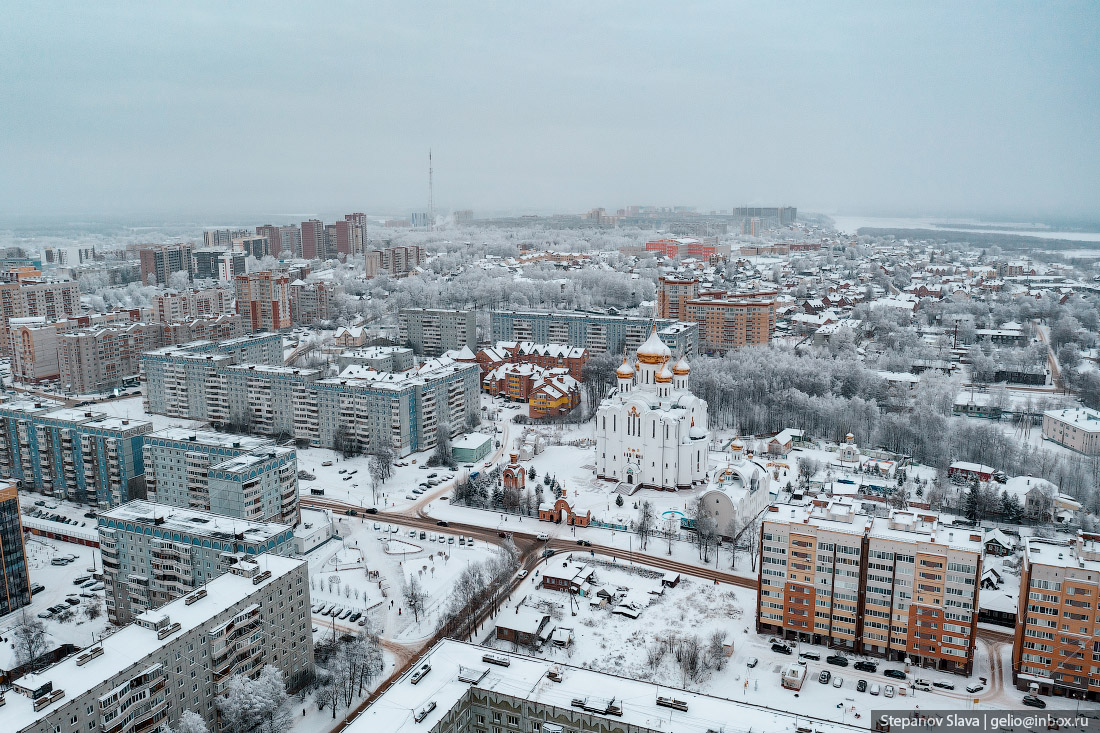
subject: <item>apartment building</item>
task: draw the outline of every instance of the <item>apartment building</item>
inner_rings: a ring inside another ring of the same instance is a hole
[[[232,248],[234,252],[240,252],[244,254],[246,258],[251,257],[258,259],[262,259],[263,257],[276,255],[277,251],[273,249],[270,241],[266,236],[247,234],[244,236],[234,238],[232,242]]]
[[[969,675],[972,671],[977,625],[977,600],[983,553],[980,531],[941,525],[938,516],[930,512],[892,510],[887,518],[862,513],[850,500],[816,499],[809,505],[772,505],[763,517],[757,617],[757,631],[893,660],[910,659],[914,665]]]
[[[338,365],[341,372],[351,365],[361,366],[379,372],[403,372],[412,369],[416,366],[416,357],[412,349],[395,346],[376,346],[348,350],[341,353],[338,358]]]
[[[52,666],[19,679],[3,697],[0,718],[10,733],[98,732],[103,733],[148,733],[165,725],[176,726],[185,709],[199,714],[211,730],[218,730],[217,697],[225,692],[228,681],[235,673],[254,677],[268,663],[281,669],[291,691],[303,685],[312,670],[313,654],[306,561],[269,554],[255,559],[241,557],[223,574],[201,588],[158,609],[139,613],[133,623]]]
[[[252,432],[307,440],[314,446],[332,447],[338,442],[351,440],[359,450],[368,450],[373,446],[387,446],[398,456],[434,447],[442,430],[453,436],[465,431],[470,418],[479,408],[479,370],[475,364],[460,363],[445,357],[427,361],[421,368],[403,373],[377,372],[367,369],[325,380],[320,370],[252,364],[232,353],[216,353],[220,345],[199,343],[200,351],[187,345],[159,350],[142,355],[146,379],[145,410],[149,412],[247,428]]]
[[[286,524],[250,521],[199,510],[169,506],[148,501],[136,500],[101,514],[97,520],[103,562],[107,610],[113,624],[125,624],[144,611],[157,608],[184,595],[222,575],[241,557],[253,557],[266,553],[288,556],[295,551],[292,526]]]
[[[230,249],[203,249],[193,250],[194,280],[214,280],[226,282],[231,281],[238,275],[245,275],[247,269],[246,254],[242,251],[234,251]]]
[[[58,338],[58,355],[61,389],[68,394],[88,394],[108,391],[122,386],[129,381],[136,382],[139,376],[142,352],[160,346],[163,332],[159,324],[133,323],[131,324],[89,329],[62,334]]]
[[[418,354],[430,356],[440,356],[445,352],[466,347],[472,351],[476,350],[477,344],[475,315],[473,311],[440,309],[406,308],[398,313],[399,342],[410,347]]]
[[[1042,432],[1044,438],[1086,455],[1100,455],[1100,411],[1080,407],[1046,411],[1043,415]]]
[[[365,276],[370,277],[382,272],[397,278],[404,277],[421,265],[427,259],[424,249],[417,245],[408,245],[372,250],[365,253],[367,271]]]
[[[655,322],[660,339],[675,353],[691,357],[698,352],[698,326],[693,323],[658,318],[653,319],[631,316],[608,315],[574,312],[552,313],[532,311],[496,311],[491,314],[491,334],[493,342],[506,341],[532,342],[546,344],[558,344],[585,348],[591,354],[635,352],[648,338]]]
[[[58,321],[70,316],[76,316],[80,311],[80,296],[77,283],[73,281],[56,281],[37,278],[14,281],[0,282],[0,345],[9,355],[11,346],[8,335],[10,321],[14,318],[44,317],[47,323]]]
[[[291,279],[286,273],[272,272],[265,271],[236,276],[235,280],[237,311],[248,320],[252,331],[277,331],[292,326],[289,287]]]
[[[475,358],[484,374],[504,364],[532,364],[544,369],[566,369],[569,375],[576,381],[583,381],[583,371],[589,356],[587,350],[582,347],[573,347],[560,344],[538,344],[526,342],[499,342],[493,346],[478,351]]]
[[[254,521],[273,521],[297,525],[300,517],[299,510],[296,453],[292,448],[279,447],[272,440],[256,437],[177,428],[169,428],[147,434],[143,449],[147,496],[150,501],[171,506],[210,511],[227,516]]]
[[[224,229],[209,230],[203,232],[204,246],[210,248],[219,248],[226,249],[232,247],[234,240],[245,237],[248,237],[251,233],[246,229],[237,229],[228,228]]]
[[[439,642],[347,726],[346,733],[417,733],[424,730],[433,733],[620,733],[714,733],[721,731],[813,731],[820,733],[854,733],[868,729],[775,709],[776,707],[711,696],[526,655],[492,650],[470,643],[447,639]],[[534,624],[541,626],[546,622],[539,617]]]
[[[144,466],[142,452],[143,437],[152,430],[152,424],[144,420],[112,417],[86,408],[63,408],[58,402],[15,400],[0,404],[0,476],[20,481],[23,488],[64,499],[101,507],[117,506],[131,499],[144,496]]]
[[[324,244],[324,224],[320,220],[314,219],[302,222],[300,227],[301,241],[301,249],[300,256],[305,259],[310,260],[317,259],[323,254]]]
[[[57,325],[43,317],[10,318],[8,334],[8,351],[11,361],[11,371],[14,380],[26,383],[33,383],[57,378],[60,374],[60,366],[58,358]]]
[[[760,345],[769,343],[774,333],[776,320],[776,291],[768,291],[737,293],[720,290],[700,290],[699,280],[661,276],[658,282],[658,317],[673,318],[698,323],[700,347],[707,354],[718,354],[747,345]]]
[[[26,558],[17,486],[14,481],[0,482],[0,618],[31,602],[29,575]]]
[[[173,323],[195,318],[234,313],[233,301],[234,293],[228,289],[216,288],[193,289],[180,291],[171,290],[153,296],[153,320],[166,323]]]
[[[731,254],[731,244],[719,244],[718,237],[691,238],[686,237],[646,241],[645,246],[646,252],[654,252],[671,259],[678,258],[694,258],[708,263],[714,258],[729,259]]]
[[[169,275],[175,272],[187,271],[188,282],[194,280],[194,266],[192,258],[192,244],[168,244],[148,246],[139,250],[140,271],[142,282],[146,284],[169,285]]]
[[[1074,539],[1068,542],[1031,537],[1025,538],[1012,666],[1013,681],[1019,690],[1034,690],[1040,694],[1080,698],[1094,701],[1100,698],[1100,553],[1100,535],[1079,531]]]
[[[335,298],[339,290],[333,282],[325,281],[305,282],[299,279],[291,283],[289,287],[289,297],[291,320],[296,325],[312,325],[331,320],[334,315]]]

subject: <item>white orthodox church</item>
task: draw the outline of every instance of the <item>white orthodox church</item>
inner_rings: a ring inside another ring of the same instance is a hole
[[[602,402],[596,413],[596,470],[599,478],[615,480],[640,487],[668,490],[687,489],[707,482],[709,440],[707,403],[692,394],[688,387],[690,368],[683,356],[673,365],[671,351],[654,330],[638,350],[636,363],[626,358],[617,371],[618,390]]]

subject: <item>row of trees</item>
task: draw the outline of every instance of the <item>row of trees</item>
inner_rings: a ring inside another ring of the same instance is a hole
[[[510,539],[506,539],[497,551],[485,561],[468,565],[459,575],[452,591],[452,596],[441,617],[441,629],[445,635],[462,639],[470,638],[477,632],[480,617],[487,609],[498,607],[500,600],[500,595],[507,587],[519,566],[519,555]]]
[[[380,637],[369,623],[354,636],[344,636],[338,640],[320,643],[315,646],[316,676],[315,682],[316,690],[315,700],[319,710],[324,710],[326,706],[330,707],[334,720],[340,707],[349,709],[384,670],[384,660]]]

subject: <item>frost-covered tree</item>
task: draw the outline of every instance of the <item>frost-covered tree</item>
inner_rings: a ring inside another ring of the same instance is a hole
[[[415,622],[419,622],[419,617],[424,611],[428,595],[423,589],[419,581],[416,577],[412,577],[406,585],[403,592],[405,604],[409,611],[413,613]]]
[[[653,505],[649,500],[644,500],[640,506],[635,529],[639,537],[639,545],[642,550],[647,549],[648,541],[654,530],[656,522],[656,517]]]
[[[200,715],[192,710],[188,709],[183,711],[176,726],[172,727],[165,725],[161,728],[163,733],[210,733],[205,721]]]
[[[21,665],[28,665],[32,669],[36,668],[38,660],[47,649],[48,643],[45,626],[41,621],[28,616],[25,607],[19,621],[12,630],[12,636],[16,660]]]

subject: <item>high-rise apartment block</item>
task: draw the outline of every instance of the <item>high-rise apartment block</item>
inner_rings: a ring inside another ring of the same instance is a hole
[[[697,324],[667,319],[653,319],[631,316],[605,315],[573,312],[551,313],[532,311],[494,311],[491,316],[491,337],[493,342],[510,341],[560,344],[585,348],[592,354],[614,353],[623,354],[636,351],[648,338],[655,323],[661,340],[676,354],[682,354],[689,358],[696,354],[698,345],[698,328]]]
[[[171,323],[203,316],[214,316],[233,312],[233,294],[230,290],[221,288],[207,288],[178,291],[170,291],[155,295],[152,304],[155,320],[167,323]]]
[[[1022,690],[1029,690],[1034,685],[1040,694],[1095,700],[1100,696],[1100,535],[1079,531],[1076,537],[1068,542],[1031,537],[1025,539],[1012,663],[1013,682]]]
[[[247,321],[252,331],[277,331],[292,326],[289,289],[290,278],[286,273],[264,271],[235,277],[237,310]]]
[[[61,389],[69,394],[87,394],[103,392],[124,386],[127,381],[137,381],[140,371],[140,356],[143,351],[159,347],[162,343],[163,331],[160,324],[144,323],[130,323],[76,331],[58,335],[58,355]]]
[[[195,280],[215,280],[224,282],[233,280],[237,275],[242,275],[246,273],[246,254],[242,251],[234,251],[230,249],[196,249],[192,255]]]
[[[165,285],[169,284],[169,277],[173,272],[187,271],[188,282],[194,280],[194,266],[192,258],[192,245],[188,244],[150,245],[139,250],[140,268],[142,282],[146,284],[156,284]]]
[[[407,276],[425,261],[426,255],[422,247],[414,245],[397,246],[367,251],[365,256],[366,262],[366,277],[372,277],[382,272],[386,272],[389,276],[398,278]]]
[[[731,212],[733,217],[744,219],[754,218],[774,226],[784,226],[793,223],[797,220],[797,207],[749,207],[734,207]]]
[[[772,505],[765,514],[762,527],[757,624],[758,631],[894,660],[910,659],[910,664],[969,675],[973,669],[977,622],[977,597],[982,568],[983,546],[980,530],[942,525],[937,515],[921,510],[892,510],[887,518],[862,514],[851,501],[817,498],[809,505]]]
[[[289,557],[295,550],[293,528],[287,524],[246,521],[209,512],[137,500],[100,514],[97,520],[103,562],[107,609],[113,624],[125,624],[144,611],[157,608],[182,596],[224,574],[241,556],[252,558],[265,553]]]
[[[277,446],[272,440],[249,436],[176,428],[168,428],[145,435],[143,455],[148,499],[163,505],[211,511],[222,515],[253,521],[271,521],[297,525],[300,519],[296,454],[293,449]]]
[[[8,352],[11,356],[11,371],[14,380],[26,383],[30,383],[57,378],[60,374],[60,366],[58,358],[58,335],[56,322],[52,322],[43,317],[10,318],[8,332]]]
[[[442,434],[453,436],[465,431],[470,417],[478,411],[480,371],[475,363],[460,363],[447,358],[430,360],[418,369],[402,373],[373,372],[324,379],[320,370],[267,365],[250,361],[244,354],[225,349],[220,344],[199,344],[155,350],[142,356],[147,383],[145,408],[148,412],[205,421],[228,426],[247,427],[250,432],[307,440],[314,446],[350,448],[365,451],[384,447],[398,456],[434,447]]]
[[[258,259],[275,254],[270,241],[265,235],[248,235],[240,237],[234,239],[232,245],[233,251],[237,252],[241,252],[247,257],[253,257]]]
[[[316,259],[322,256],[324,248],[324,224],[320,220],[312,219],[301,223],[300,231],[301,235],[301,251],[300,256],[308,260]]]
[[[769,291],[738,293],[719,290],[700,290],[698,281],[694,279],[661,276],[658,283],[658,316],[697,323],[699,327],[700,348],[706,354],[718,354],[747,345],[761,345],[769,343],[774,333],[776,320],[776,291]]]
[[[7,282],[0,282],[0,347],[10,354],[11,345],[8,335],[11,318],[43,317],[51,323],[80,313],[80,295],[77,283],[73,281],[55,281],[35,278],[31,279]]]
[[[337,286],[331,281],[319,281],[307,282],[300,280],[296,280],[289,285],[290,310],[292,321],[295,325],[311,325],[333,319],[336,296],[339,291]]]
[[[461,349],[465,346],[474,352],[477,347],[475,313],[470,310],[458,310],[411,308],[401,309],[398,315],[399,341],[402,345],[407,345],[420,355],[438,356],[447,351]]]
[[[707,262],[717,258],[724,259],[729,259],[731,255],[731,244],[720,244],[717,237],[705,237],[700,239],[694,238],[677,238],[646,241],[645,246],[646,251],[660,254],[671,259],[678,258],[692,258]]]
[[[203,235],[204,239],[204,246],[208,248],[231,248],[235,239],[247,237],[251,234],[247,229],[235,229],[228,228],[222,229],[204,231]]]
[[[31,594],[28,569],[27,565],[17,487],[14,481],[0,483],[0,617],[30,603]]]
[[[9,733],[89,733],[149,733],[167,725],[176,727],[185,709],[201,715],[210,730],[218,730],[217,700],[235,673],[253,677],[268,663],[281,669],[290,691],[301,687],[312,672],[313,654],[306,561],[269,554],[257,558],[241,557],[225,573],[198,589],[162,607],[139,614],[133,624],[100,639],[86,649],[46,669],[20,678],[3,697],[0,719]]]
[[[149,421],[112,417],[89,409],[62,408],[58,402],[17,400],[0,404],[0,476],[21,481],[24,488],[60,498],[101,507],[115,506],[144,495],[143,437],[153,429]]]

